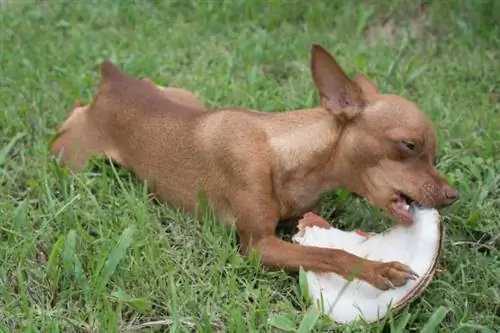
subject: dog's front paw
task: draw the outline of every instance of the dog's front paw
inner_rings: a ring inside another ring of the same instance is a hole
[[[377,288],[383,290],[393,289],[396,287],[404,286],[409,280],[415,280],[418,278],[418,274],[409,267],[408,266],[398,262],[374,262],[373,265],[369,271],[367,282],[368,282]]]

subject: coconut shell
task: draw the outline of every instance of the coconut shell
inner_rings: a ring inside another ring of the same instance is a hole
[[[416,299],[430,283],[435,273],[442,249],[444,229],[437,210],[426,208],[415,208],[414,223],[410,226],[397,225],[382,233],[368,233],[356,231],[343,231],[333,227],[327,228],[309,223],[300,226],[299,232],[293,236],[293,241],[302,245],[341,249],[367,259],[382,261],[398,261],[407,265],[415,271],[420,277],[416,280],[409,280],[406,285],[385,291],[380,290],[362,280],[354,278],[351,282],[336,273],[324,273],[320,274],[310,271],[306,271],[308,290],[311,300],[316,305],[335,322],[347,324],[360,320],[370,323],[377,322],[386,316],[389,310],[394,314],[402,308]]]

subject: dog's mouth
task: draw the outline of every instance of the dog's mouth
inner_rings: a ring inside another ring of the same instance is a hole
[[[415,212],[415,207],[421,207],[422,205],[410,196],[404,193],[400,192],[396,192],[394,197],[391,202],[389,206],[389,210],[392,215],[401,223],[407,225],[412,224],[414,218]]]

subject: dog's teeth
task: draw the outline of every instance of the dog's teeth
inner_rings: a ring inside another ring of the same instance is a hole
[[[409,210],[410,208],[411,207],[407,204],[404,205],[405,210]]]

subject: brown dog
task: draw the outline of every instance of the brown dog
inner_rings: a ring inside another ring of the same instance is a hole
[[[411,200],[426,206],[441,207],[455,202],[459,194],[440,177],[434,165],[436,156],[436,139],[434,126],[415,104],[395,95],[381,94],[368,78],[359,73],[351,80],[327,51],[318,45],[313,45],[311,64],[314,82],[320,94],[322,107],[281,113],[268,113],[239,109],[221,109],[209,113],[197,98],[185,90],[165,90],[157,88],[152,82],[133,78],[125,74],[107,60],[101,64],[102,81],[98,94],[90,105],[74,109],[62,125],[51,148],[51,154],[61,155],[62,161],[76,171],[82,169],[90,156],[103,154],[136,174],[140,179],[148,180],[152,191],[161,200],[175,205],[182,210],[196,214],[200,189],[204,191],[212,207],[221,219],[237,228],[244,254],[256,249],[265,266],[297,270],[301,267],[318,272],[335,272],[346,277],[357,270],[358,277],[381,289],[403,285],[415,275],[410,268],[400,263],[369,261],[340,250],[301,246],[278,239],[274,234],[279,221],[301,215],[315,208],[324,193],[337,188],[346,188],[366,198],[371,204],[384,210],[399,222],[407,224],[412,220]]]

